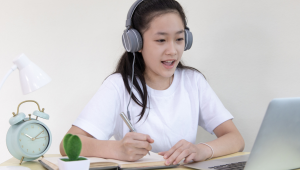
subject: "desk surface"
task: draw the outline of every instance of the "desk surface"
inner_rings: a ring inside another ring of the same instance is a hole
[[[30,168],[32,170],[46,170],[36,159],[35,161],[23,162],[21,166],[22,166]],[[1,164],[0,165],[1,166],[20,166],[19,164],[20,162],[19,160],[15,158],[12,158],[6,161]],[[249,154],[249,152],[239,152],[232,154],[216,158],[213,159],[218,159],[228,157],[237,156],[242,155]],[[175,168],[170,168],[167,170],[173,170],[171,169],[178,170],[194,170],[194,169],[182,166],[179,166]],[[46,154],[45,157],[56,157],[61,156],[60,154]],[[160,170],[164,170],[166,169],[162,169]],[[38,161],[40,159],[39,157]]]

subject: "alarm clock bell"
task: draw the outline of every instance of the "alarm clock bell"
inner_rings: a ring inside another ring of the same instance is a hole
[[[45,113],[44,114],[44,109],[43,107],[42,112],[38,111],[34,111],[33,114],[34,115],[37,117],[43,118],[44,119],[49,120],[49,115]]]
[[[10,118],[9,123],[11,124],[9,125],[14,125],[24,120],[25,116],[26,117],[24,113],[20,113],[16,115],[13,111],[13,114],[14,116]]]

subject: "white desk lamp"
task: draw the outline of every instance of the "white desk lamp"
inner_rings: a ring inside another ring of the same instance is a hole
[[[16,58],[13,62],[14,64],[9,71],[5,76],[1,82],[0,85],[0,90],[8,76],[15,70],[18,68],[19,70],[20,81],[22,89],[24,95],[34,91],[42,87],[47,84],[51,81],[51,79],[47,74],[31,61],[23,54],[20,55],[20,56]]]
[[[12,72],[18,68],[19,70],[20,81],[22,89],[24,95],[34,91],[42,87],[47,84],[51,81],[51,79],[47,74],[31,61],[23,54],[20,55],[20,56],[16,58],[13,62],[14,64],[9,71],[5,76],[1,82],[0,85],[0,90],[3,85],[5,81]],[[2,166],[4,167],[0,167],[0,170],[30,170],[29,168],[20,166]]]

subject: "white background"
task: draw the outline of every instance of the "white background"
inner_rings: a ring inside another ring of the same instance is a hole
[[[121,36],[125,26],[125,21],[127,13],[134,0],[114,0],[110,1],[98,0],[87,0],[83,1],[73,0],[53,0],[49,1],[33,0],[0,0],[0,81],[10,68],[15,57],[22,53],[43,69],[52,79],[51,83],[37,91],[27,95],[23,95],[20,87],[18,70],[12,73],[0,91],[0,163],[12,157],[6,147],[6,134],[9,127],[8,120],[17,109],[18,104],[25,100],[36,100],[45,111],[50,114],[50,120],[44,121],[50,128],[53,134],[52,145],[48,153],[59,153],[59,143],[75,119],[100,86],[105,77],[113,72],[119,58],[124,51],[121,40]],[[249,1],[231,0],[216,0],[212,1],[196,0],[179,0],[185,11],[188,18],[188,24],[194,36],[194,42],[192,48],[183,54],[183,60],[185,64],[196,68],[203,72],[210,84],[226,107],[234,116],[234,122],[245,139],[246,144],[245,151],[251,151],[256,136],[269,102],[274,98],[300,96],[300,0],[253,0]],[[206,142],[216,138],[199,128],[197,142]],[[20,110],[28,115],[38,108],[33,102],[21,106]]]

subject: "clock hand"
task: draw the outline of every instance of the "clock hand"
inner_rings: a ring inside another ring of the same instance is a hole
[[[33,138],[29,136],[30,135],[24,134],[31,139]]]
[[[38,136],[45,130],[41,131],[36,137],[33,138],[37,138],[37,136]]]

